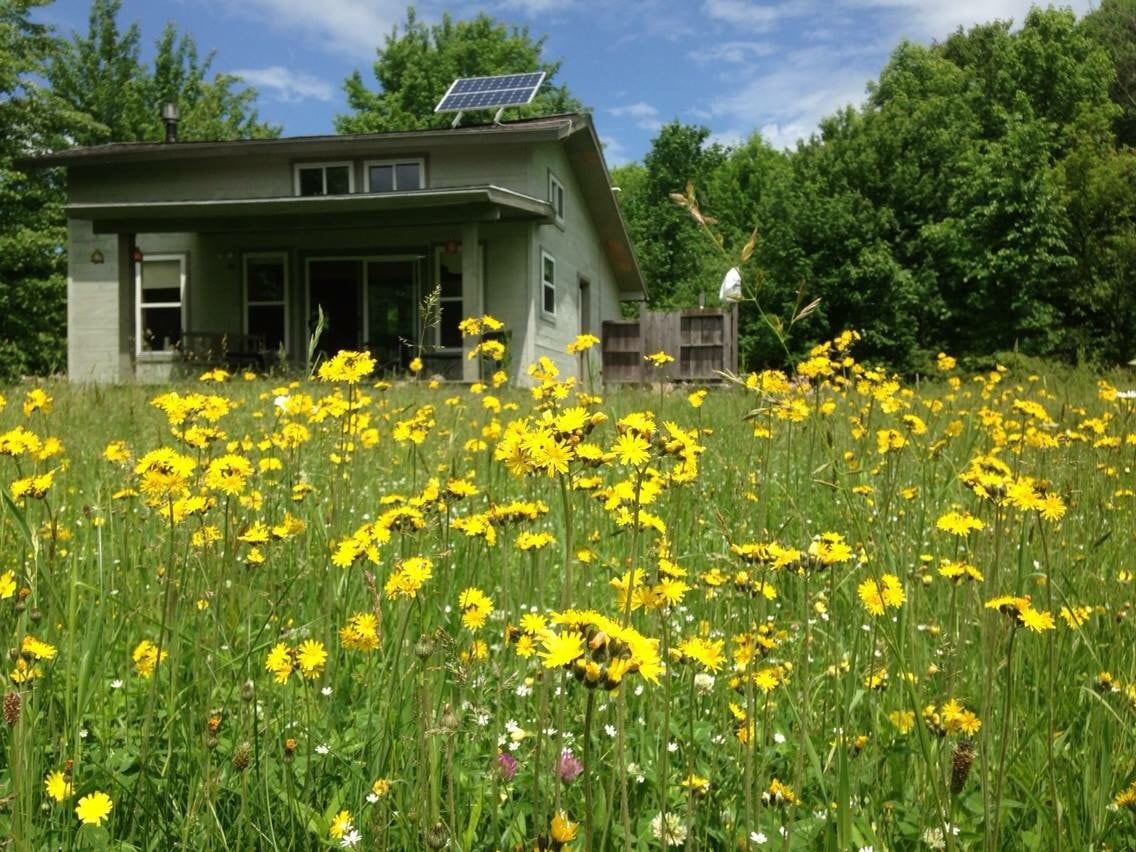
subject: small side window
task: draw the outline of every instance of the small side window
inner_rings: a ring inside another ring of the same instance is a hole
[[[543,315],[548,318],[554,318],[556,307],[556,260],[547,253],[542,252],[541,310]]]
[[[554,175],[550,174],[549,179],[549,201],[553,208],[556,220],[560,224],[564,223],[565,192],[562,184]]]

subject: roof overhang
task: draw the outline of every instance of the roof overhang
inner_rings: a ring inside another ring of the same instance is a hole
[[[266,230],[325,229],[446,224],[474,221],[528,220],[553,223],[554,211],[547,201],[492,185],[471,187],[328,196],[254,198],[211,200],[96,203],[75,203],[65,206],[69,218],[91,221],[95,233],[231,232],[238,230]]]
[[[611,182],[600,141],[588,114],[563,114],[499,124],[388,133],[174,143],[152,142],[118,143],[69,149],[17,161],[17,168],[113,166],[230,157],[282,156],[299,159],[370,157],[420,148],[433,149],[557,142],[564,146],[623,299],[646,299],[646,287]],[[71,218],[91,220],[96,233],[259,230],[429,224],[526,219],[543,222],[555,221],[548,202],[491,185],[377,195],[365,194],[311,198],[261,198],[68,205]]]
[[[564,140],[565,149],[582,189],[583,199],[592,217],[604,251],[612,268],[622,301],[639,301],[647,298],[647,291],[617,199],[612,189],[610,176],[604,159],[602,146],[590,119]]]
[[[586,116],[567,114],[500,124],[479,125],[466,127],[383,133],[211,141],[114,143],[73,148],[21,159],[17,163],[18,168],[159,162],[171,160],[182,161],[229,156],[281,156],[299,158],[374,156],[385,151],[395,152],[425,146],[431,149],[483,145],[520,144],[563,140],[588,123]]]

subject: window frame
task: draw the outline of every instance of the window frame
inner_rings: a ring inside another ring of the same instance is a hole
[[[563,182],[550,170],[548,193],[549,202],[553,209],[556,224],[563,226],[565,222],[566,192]]]
[[[188,253],[165,252],[146,255],[139,261],[134,263],[134,277],[135,281],[134,294],[135,303],[134,318],[135,357],[139,360],[168,360],[177,356],[177,350],[156,350],[143,348],[142,319],[143,311],[152,308],[178,308],[180,313],[180,324],[182,333],[186,330],[188,316],[186,298]],[[165,262],[177,260],[179,264],[179,300],[175,302],[159,302],[143,304],[142,298],[143,286],[143,268],[147,262]]]
[[[290,331],[289,288],[290,280],[288,251],[256,251],[244,253],[242,257],[242,299],[243,303],[242,320],[242,333],[250,334],[249,315],[249,307],[283,307],[283,344],[286,352],[290,352]],[[252,301],[249,297],[249,261],[279,260],[283,270],[283,291],[281,301]]]
[[[539,275],[540,279],[540,311],[542,319],[554,323],[556,319],[556,294],[557,260],[548,250],[542,249]],[[545,306],[545,295],[550,289],[552,293],[552,311],[547,310]],[[552,262],[552,278],[551,282],[545,277],[546,262]]]
[[[354,161],[347,161],[327,161],[294,163],[294,196],[299,197],[329,197],[327,190],[327,169],[333,167],[346,167],[348,171],[348,190],[346,194],[355,194],[355,174]],[[317,168],[321,169],[322,182],[324,191],[319,195],[313,195],[305,196],[301,194],[301,183],[300,174],[302,170],[308,170]]]
[[[375,194],[387,194],[383,191],[371,191],[370,170],[373,166],[393,166],[392,179],[395,185],[391,192],[400,192],[421,190],[426,188],[426,169],[424,157],[406,157],[404,158],[393,158],[366,160],[363,165],[364,192]],[[419,171],[419,185],[413,188],[405,189],[397,186],[397,166],[411,164],[417,164]]]

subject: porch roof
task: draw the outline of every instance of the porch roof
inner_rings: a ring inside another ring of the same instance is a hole
[[[534,220],[555,222],[554,210],[549,202],[492,184],[469,187],[339,195],[199,200],[92,203],[73,203],[66,206],[68,217],[91,221],[95,233],[231,232],[236,231],[318,229],[447,224],[475,221]]]

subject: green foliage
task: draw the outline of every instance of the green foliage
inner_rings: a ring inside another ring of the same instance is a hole
[[[642,167],[624,167],[613,172],[613,180],[621,187],[620,204],[647,284],[651,305],[669,307],[696,303],[700,293],[715,295],[724,272],[717,249],[707,242],[690,216],[670,200],[671,193],[682,193],[688,184],[694,185],[701,195],[715,170],[725,162],[725,151],[720,145],[707,145],[710,132],[707,128],[687,125],[674,121],[664,126],[655,139]],[[699,197],[698,201],[704,207],[716,210],[713,200]]]
[[[1120,144],[1130,146],[1136,145],[1136,0],[1104,0],[1084,20],[1085,32],[1108,51],[1115,73],[1110,90],[1111,98],[1121,110],[1115,125],[1117,140]]]
[[[178,104],[182,116],[178,129],[180,139],[200,140],[269,137],[279,135],[279,127],[259,122],[255,108],[256,90],[241,86],[239,78],[221,73],[208,78],[214,54],[201,58],[191,35],[179,35],[174,25],[169,23],[156,43],[156,54],[151,68],[140,60],[141,33],[137,22],[120,31],[118,21],[122,0],[92,0],[88,31],[85,37],[75,33],[69,41],[62,42],[48,69],[48,78],[56,94],[78,111],[92,117],[94,125],[75,135],[76,144],[99,144],[109,142],[144,140],[156,141],[164,138],[164,126],[160,118],[161,106],[170,101]]]
[[[861,366],[850,335],[793,370],[688,397],[624,389],[585,399],[549,378],[538,401],[528,390],[376,383],[361,370],[335,387],[298,377],[281,393],[279,378],[181,383],[163,390],[49,383],[0,388],[0,634],[7,649],[0,730],[0,831],[14,849],[545,849],[554,818],[579,849],[666,849],[663,815],[697,849],[757,848],[822,849],[1133,849],[1136,660],[1129,553],[1136,507],[1120,471],[1135,402],[1100,375],[1005,352],[975,376],[943,362],[941,378],[912,384]],[[113,803],[102,826],[81,825],[76,806],[97,791]]]
[[[1004,350],[1114,363],[1132,358],[1131,281],[1136,278],[1132,157],[1122,134],[1133,103],[1125,101],[1133,52],[1127,34],[1136,4],[1114,1],[1080,22],[1070,11],[1033,9],[1016,32],[1002,21],[957,31],[939,45],[899,44],[860,108],[847,108],[822,121],[818,133],[789,154],[774,152],[756,137],[730,151],[705,151],[697,128],[667,127],[640,168],[643,176],[623,205],[654,297],[663,304],[690,306],[701,289],[714,288],[722,273],[722,257],[680,209],[667,209],[666,196],[693,180],[703,213],[716,217],[723,247],[733,252],[756,225],[759,237],[746,283],[760,287],[763,309],[780,317],[792,312],[800,286],[821,305],[787,341],[794,355],[848,327],[863,332],[862,353],[907,371],[925,367],[939,350],[974,356]],[[779,361],[786,355],[759,313],[742,306],[739,350],[751,367]]]
[[[483,13],[470,20],[455,20],[446,13],[439,24],[428,26],[417,18],[414,8],[410,6],[400,34],[398,26],[386,38],[372,67],[379,91],[368,89],[358,69],[344,83],[348,104],[353,112],[336,116],[335,129],[341,133],[365,133],[447,127],[453,120],[452,115],[434,113],[434,108],[455,78],[538,71],[546,72],[546,80],[530,105],[510,110],[510,116],[524,117],[583,110],[581,105],[563,86],[552,83],[561,64],[542,60],[545,38],[533,39],[527,29],[509,28]]]
[[[65,240],[62,212],[61,174],[57,171],[38,173],[17,168],[14,160],[62,145],[68,129],[82,125],[82,117],[70,113],[39,81],[53,44],[49,30],[30,21],[31,10],[44,4],[38,0],[9,0],[0,5],[0,128],[0,217],[0,345],[0,381],[29,372],[48,372],[61,368],[61,344],[65,315],[62,298],[66,260],[61,248]]]
[[[159,40],[152,69],[139,60],[141,33],[136,23],[119,30],[120,0],[93,0],[87,35],[62,41],[46,27],[30,21],[30,11],[45,4],[40,0],[4,0],[0,5],[0,147],[0,347],[0,379],[59,371],[65,367],[66,302],[66,227],[63,206],[65,195],[62,170],[22,169],[14,164],[20,159],[78,144],[160,139],[165,134],[159,115],[161,103],[176,101],[181,109],[180,137],[184,139],[216,139],[277,135],[280,129],[258,121],[254,105],[256,94],[231,75],[210,75],[211,55],[201,60],[193,40],[168,26]]]

